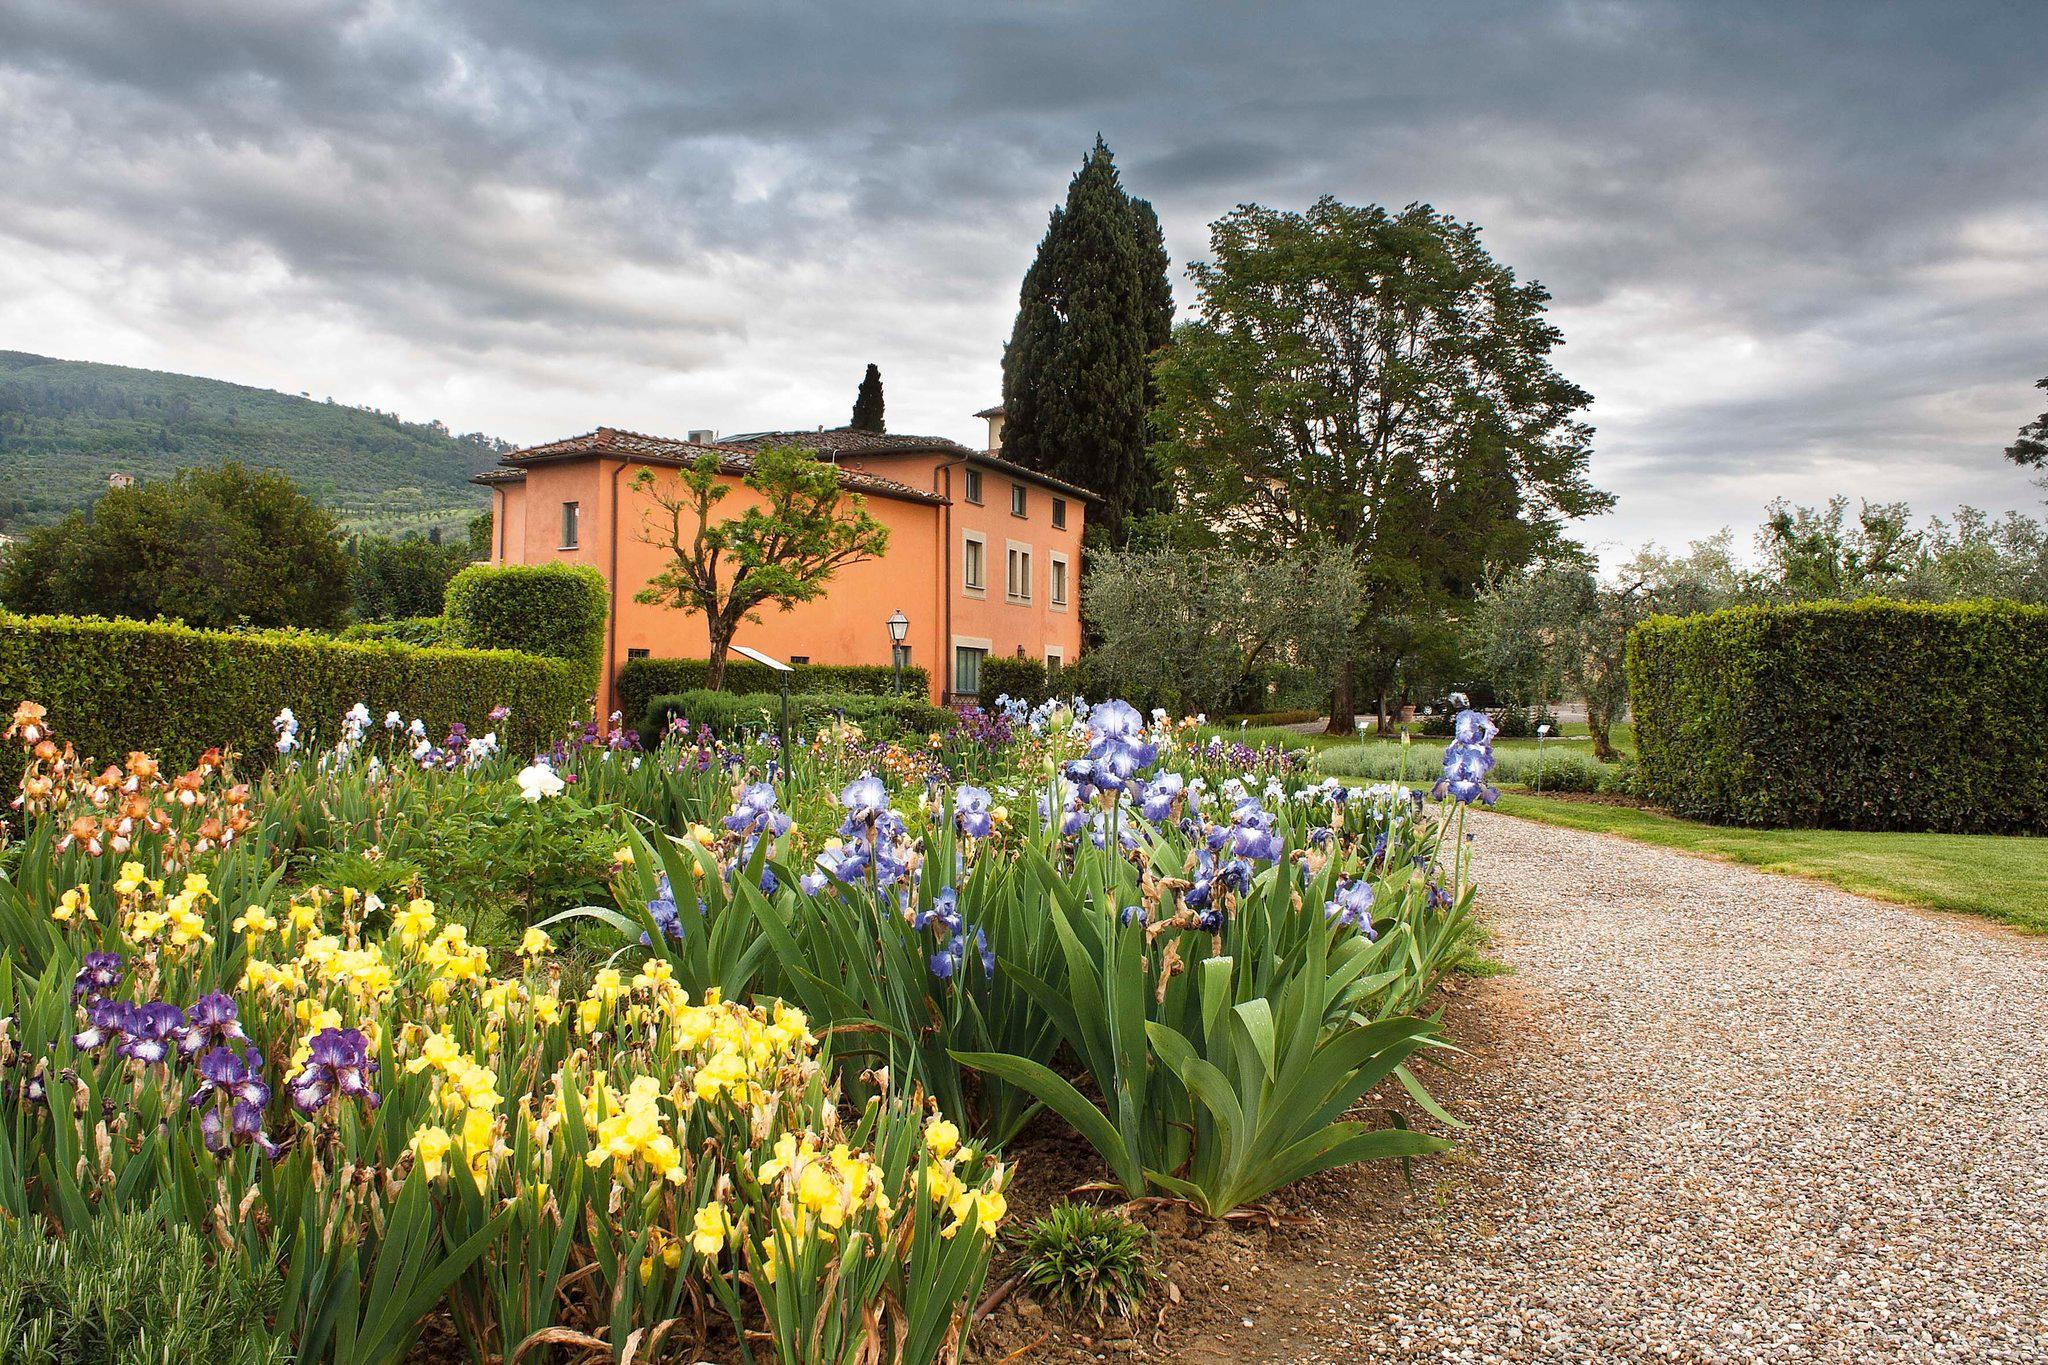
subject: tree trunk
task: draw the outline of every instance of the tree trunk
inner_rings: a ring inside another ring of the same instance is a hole
[[[1383,738],[1392,733],[1392,716],[1384,688],[1380,688],[1376,696],[1376,712],[1375,729],[1378,736]]]
[[[1346,657],[1338,663],[1332,691],[1330,720],[1325,733],[1336,735],[1348,735],[1355,732],[1356,700],[1355,661]]]
[[[1611,717],[1605,708],[1595,706],[1589,699],[1587,707],[1587,723],[1595,758],[1602,762],[1614,762],[1617,755],[1610,738]]]
[[[709,644],[705,685],[708,690],[717,691],[722,689],[729,649],[735,628],[715,616],[709,619],[707,624]]]

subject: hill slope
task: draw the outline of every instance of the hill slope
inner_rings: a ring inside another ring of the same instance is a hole
[[[194,376],[0,351],[0,532],[48,522],[95,499],[116,471],[144,478],[165,477],[181,467],[215,465],[231,459],[285,473],[352,527],[390,531],[460,524],[486,505],[486,497],[467,478],[492,464],[506,444],[480,434],[453,436],[442,423],[406,423],[395,415]]]

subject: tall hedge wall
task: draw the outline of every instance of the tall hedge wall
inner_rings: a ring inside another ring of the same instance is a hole
[[[608,602],[604,575],[588,565],[545,564],[493,566],[473,565],[455,574],[443,595],[447,643],[467,649],[506,650],[568,660],[583,671],[586,691],[594,688],[603,663]]]
[[[647,705],[657,696],[703,690],[708,670],[708,660],[677,658],[628,659],[620,668],[616,682],[617,707],[632,722],[646,713]],[[893,694],[896,673],[889,666],[796,664],[790,680],[792,693],[824,692],[875,695]],[[778,692],[775,671],[751,661],[732,656],[727,663],[723,691],[738,693]],[[904,694],[923,698],[929,696],[929,675],[923,667],[907,667],[903,672]]]
[[[357,701],[381,718],[390,709],[425,720],[438,739],[458,719],[480,734],[493,707],[510,706],[511,717],[495,727],[508,747],[530,747],[554,736],[583,714],[589,690],[572,664],[523,654],[346,642],[302,632],[215,632],[171,624],[70,617],[24,617],[0,612],[0,701],[9,713],[20,699],[44,704],[58,735],[89,757],[117,761],[136,748],[153,753],[167,765],[188,766],[209,746],[230,746],[246,756],[243,771],[253,771],[274,756],[273,717],[289,706],[307,729],[303,736],[323,746],[337,738],[340,718]],[[10,792],[20,768],[20,754],[10,745],[0,748],[0,778]]]
[[[1756,826],[1968,832],[2048,831],[2048,609],[2001,602],[1926,605],[1873,601],[1739,609],[1686,618],[1656,617],[1636,627],[1627,641],[1627,665],[1645,795],[1684,816]]]

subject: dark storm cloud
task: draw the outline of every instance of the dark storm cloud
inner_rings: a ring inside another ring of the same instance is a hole
[[[2041,5],[1455,4],[619,4],[0,1],[0,343],[305,387],[534,439],[605,420],[662,428],[840,420],[862,362],[883,362],[894,423],[970,435],[964,415],[991,395],[1019,276],[1070,171],[1098,130],[1116,147],[1128,186],[1156,202],[1177,261],[1202,252],[1207,223],[1239,201],[1424,200],[1483,224],[1495,253],[1554,290],[1568,371],[1597,394],[1598,474],[1624,501],[1593,537],[1682,536],[1753,515],[1777,491],[1811,501],[1835,490],[2024,506],[2033,493],[1997,459],[2048,361],[2048,87],[2034,73],[2048,18]]]

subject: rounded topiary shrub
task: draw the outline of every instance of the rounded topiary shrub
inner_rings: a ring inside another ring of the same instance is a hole
[[[1687,618],[1657,617],[1638,625],[1628,639],[1627,664],[1640,758],[1637,778],[1642,796],[1692,818],[1755,826],[1968,832],[2048,831],[2048,609],[2001,601],[1934,605],[1869,600],[1767,608],[1747,607]]]
[[[603,663],[608,605],[606,583],[599,570],[586,565],[550,564],[542,565],[471,566],[457,573],[446,588],[444,616],[448,643],[469,649],[503,649],[567,660],[578,667],[594,685]]]

